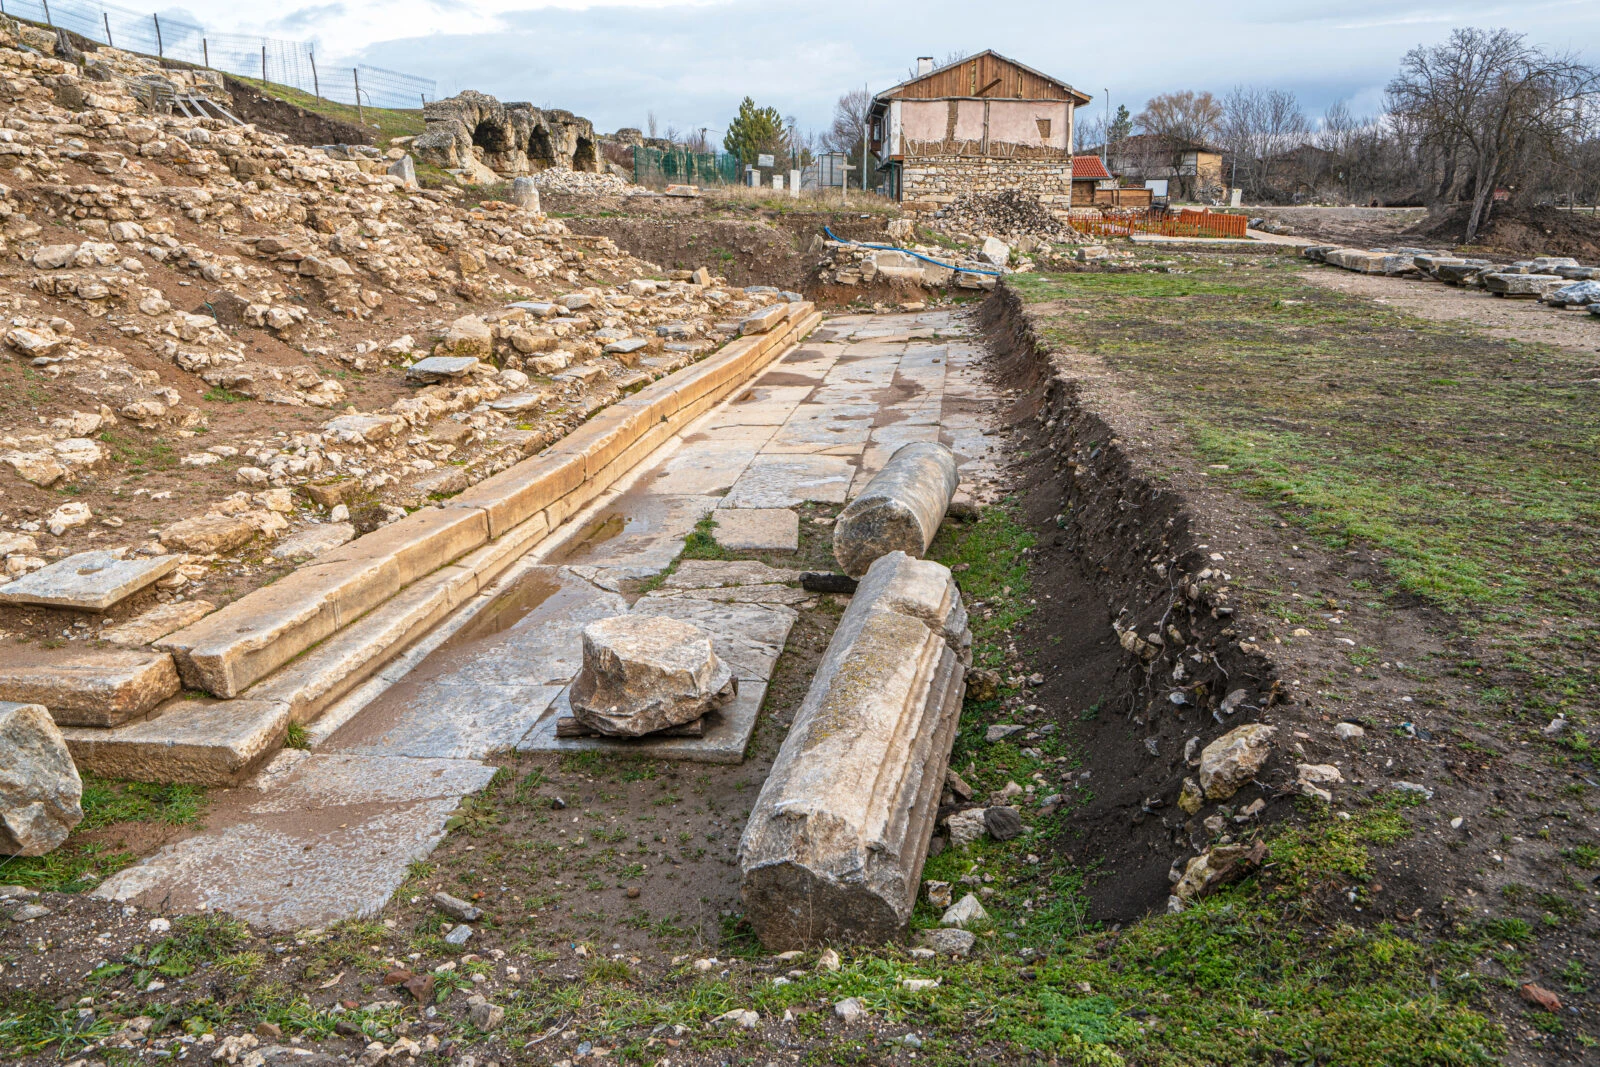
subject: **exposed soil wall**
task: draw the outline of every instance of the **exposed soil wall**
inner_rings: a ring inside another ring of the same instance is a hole
[[[358,125],[319,115],[287,102],[266,96],[252,86],[224,73],[224,85],[234,101],[234,112],[241,120],[278,133],[290,140],[305,145],[348,144],[374,144],[374,134]]]
[[[1032,650],[1032,661],[1053,665],[1031,696],[1083,750],[1089,778],[1078,787],[1093,798],[1073,819],[1074,830],[1057,844],[1081,867],[1100,865],[1102,875],[1089,886],[1098,919],[1121,922],[1165,906],[1173,863],[1205,847],[1176,803],[1184,777],[1195,774],[1184,755],[1194,737],[1193,752],[1285,698],[1271,662],[1241,646],[1227,580],[1196,540],[1195,518],[1182,494],[1152,483],[1142,462],[1129,455],[1118,427],[1105,416],[1118,401],[1110,382],[1085,377],[1081,366],[1069,373],[1035,336],[1017,294],[1002,286],[984,304],[981,315],[999,353],[998,372],[1020,393],[1013,415],[1026,457],[1015,477],[1028,524],[1038,536],[1034,589],[1047,592],[1018,642]],[[1229,693],[1245,691],[1230,715],[1218,710]],[[1261,793],[1249,788],[1238,797],[1242,805]]]
[[[820,295],[813,291],[826,228],[847,239],[879,241],[885,240],[885,216],[832,213],[796,213],[744,219],[708,216],[700,203],[690,200],[652,202],[647,214],[626,200],[620,206],[626,214],[610,212],[605,206],[549,197],[546,209],[559,212],[564,207],[577,213],[563,220],[574,233],[608,236],[627,252],[668,269],[694,269],[704,266],[736,285],[773,285],[805,293],[810,299]]]

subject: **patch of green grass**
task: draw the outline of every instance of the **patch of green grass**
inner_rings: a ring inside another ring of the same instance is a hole
[[[239,81],[246,83],[267,95],[293,104],[316,114],[365,127],[373,132],[379,146],[385,146],[391,137],[420,135],[425,129],[420,99],[416,110],[366,107],[359,109],[353,106],[335,103],[294,88],[253,78],[239,77]]]
[[[1305,264],[1267,255],[1246,264],[1194,257],[1180,274],[1145,272],[1018,276],[1010,281],[1039,314],[1048,343],[1098,357],[1157,414],[1182,427],[1204,476],[1268,504],[1286,521],[1331,550],[1365,549],[1388,573],[1392,590],[1428,600],[1503,642],[1506,664],[1518,668],[1523,684],[1496,688],[1495,703],[1507,712],[1551,713],[1592,699],[1600,674],[1582,652],[1600,636],[1600,558],[1592,549],[1592,531],[1600,527],[1600,412],[1587,385],[1594,361],[1585,353],[1492,337],[1464,322],[1424,320],[1367,299],[1334,291],[1299,276]]]
[[[715,540],[714,531],[719,524],[708,514],[698,522],[693,530],[687,536],[679,559],[714,560],[724,560],[733,558],[732,553]]]
[[[41,857],[0,857],[0,881],[48,891],[79,892],[91,889],[106,877],[131,864],[136,857],[104,841],[87,839],[89,834],[124,823],[157,822],[174,827],[197,823],[205,809],[205,792],[202,787],[115,781],[84,773],[81,803],[85,816],[62,846]]]

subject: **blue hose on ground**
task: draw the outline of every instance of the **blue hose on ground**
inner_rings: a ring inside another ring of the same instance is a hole
[[[919,260],[961,273],[999,277],[1003,276],[1003,272],[981,270],[953,265],[939,261],[910,250],[893,246],[861,242],[840,238],[832,232],[830,227],[824,225],[825,232],[829,238],[838,243],[870,248],[877,250],[890,250],[902,253]]]

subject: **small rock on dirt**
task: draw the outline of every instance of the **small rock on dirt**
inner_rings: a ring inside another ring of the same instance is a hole
[[[833,1007],[834,1014],[845,1023],[853,1023],[864,1015],[866,1011],[860,999],[855,997],[850,997],[836,1002]]]
[[[968,956],[976,941],[976,935],[964,929],[954,928],[921,931],[918,944],[939,954],[963,957]]]
[[[1020,814],[1016,808],[1007,806],[997,806],[986,809],[984,816],[985,828],[990,837],[998,841],[1008,841],[1020,835],[1023,830],[1023,823]]]
[[[1199,783],[1207,799],[1214,801],[1230,798],[1255,775],[1271,753],[1271,742],[1277,728],[1259,723],[1252,723],[1237,727],[1205,747],[1202,752],[1199,773]]]
[[[975,894],[969,893],[945,912],[941,918],[941,925],[947,927],[958,927],[963,928],[972,923],[988,919],[988,914]]]
[[[444,892],[437,892],[432,895],[432,900],[436,907],[447,914],[464,922],[474,922],[483,916],[482,910],[469,903]]]
[[[961,847],[979,839],[986,831],[985,813],[983,808],[973,808],[950,815],[947,820],[952,847]]]

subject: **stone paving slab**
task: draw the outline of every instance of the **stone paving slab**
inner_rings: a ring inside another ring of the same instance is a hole
[[[752,508],[791,507],[807,502],[843,503],[856,467],[847,457],[805,455],[763,454],[755,459],[721,502],[721,506]]]
[[[711,514],[717,525],[713,532],[716,541],[729,550],[794,552],[798,550],[799,532],[799,515],[791,509],[774,509],[770,508],[744,509],[719,508]]]
[[[182,560],[181,555],[173,554],[124,560],[111,551],[94,550],[75,554],[0,586],[0,604],[36,605],[92,611],[103,611],[175,570]]]
[[[143,862],[108,878],[92,895],[168,912],[223,911],[273,930],[294,930],[376,913],[405,878],[409,864],[428,855],[444,835],[444,823],[464,794],[479,791],[491,780],[496,769],[473,761],[316,754],[284,749],[251,786],[214,798],[207,832],[170,844]]]
[[[571,538],[546,557],[550,562],[574,567],[587,578],[605,588],[616,589],[624,581],[648,579],[666,569],[679,554],[685,537],[719,504],[719,497],[664,495],[650,491],[647,478],[616,496]]]

